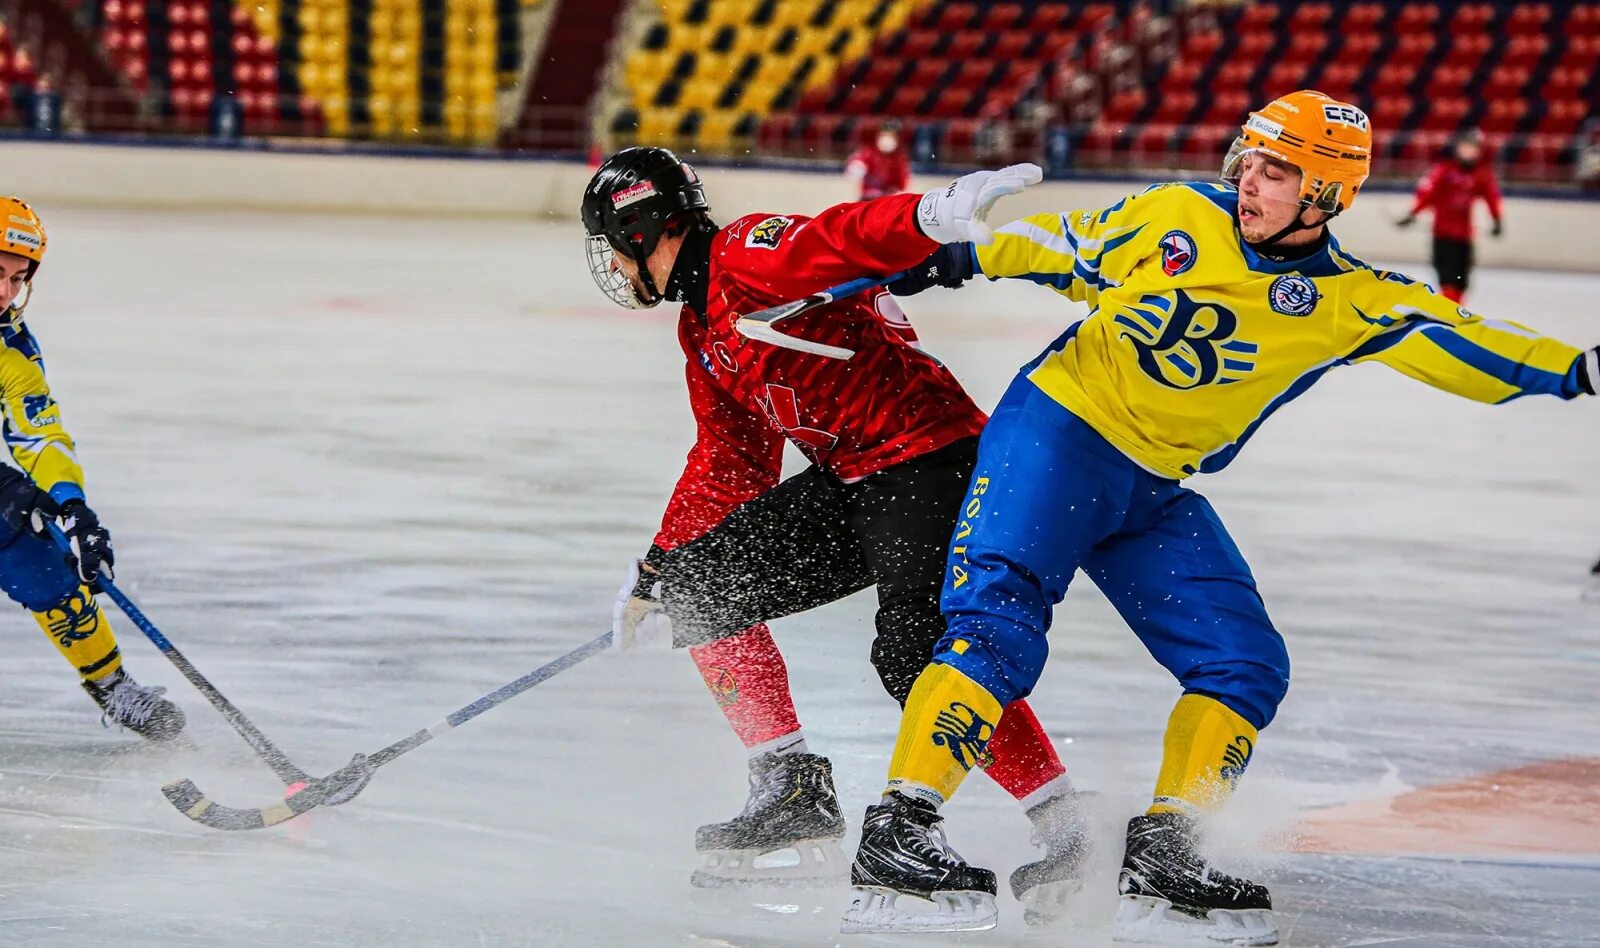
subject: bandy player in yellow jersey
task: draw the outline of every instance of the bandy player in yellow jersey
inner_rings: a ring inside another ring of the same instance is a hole
[[[102,710],[105,719],[155,741],[173,739],[185,726],[182,711],[161,696],[165,688],[140,686],[123,668],[117,641],[94,596],[95,583],[102,574],[109,578],[114,560],[110,536],[87,505],[74,443],[61,424],[59,411],[46,382],[40,348],[22,318],[47,246],[45,230],[33,209],[15,197],[0,197],[0,400],[5,445],[19,468],[0,466],[0,590],[32,613],[45,634],[79,673],[84,688]],[[45,533],[46,521],[55,521],[70,541],[72,553],[64,553]]]
[[[1493,405],[1526,395],[1593,396],[1600,371],[1596,356],[1511,323],[1479,317],[1410,277],[1374,269],[1343,251],[1326,226],[1355,199],[1369,172],[1371,129],[1363,111],[1315,92],[1301,90],[1251,114],[1223,164],[1223,182],[1162,184],[1103,209],[1033,215],[999,229],[991,246],[952,245],[929,260],[922,286],[970,275],[1032,279],[1092,309],[1020,372],[984,430],[965,508],[953,537],[942,600],[948,630],[908,698],[883,802],[869,808],[852,874],[857,890],[844,930],[941,930],[992,926],[995,874],[969,866],[944,843],[938,813],[979,758],[1004,708],[1033,689],[1047,657],[1046,631],[1076,569],[1083,569],[1183,689],[1169,720],[1153,802],[1128,828],[1115,933],[1122,941],[1185,939],[1246,945],[1276,944],[1277,932],[1266,887],[1213,870],[1200,850],[1199,818],[1228,798],[1289,686],[1289,658],[1240,552],[1207,500],[1181,483],[1190,475],[1223,469],[1267,418],[1336,366],[1374,361],[1446,391]],[[920,914],[895,904],[902,893],[932,900],[936,907]]]

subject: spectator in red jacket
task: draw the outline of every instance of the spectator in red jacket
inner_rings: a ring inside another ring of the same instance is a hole
[[[908,155],[902,145],[898,125],[889,122],[880,129],[873,144],[860,147],[848,159],[845,171],[847,176],[859,182],[861,200],[868,200],[904,192],[908,189],[910,174]]]
[[[1431,208],[1433,215],[1432,261],[1443,295],[1457,302],[1463,302],[1474,263],[1474,243],[1473,208],[1478,199],[1485,201],[1493,220],[1491,234],[1498,238],[1502,233],[1501,195],[1492,168],[1482,161],[1483,149],[1481,134],[1475,128],[1461,133],[1452,139],[1444,154],[1419,184],[1411,211],[1397,223],[1403,227],[1410,226],[1422,210]]]

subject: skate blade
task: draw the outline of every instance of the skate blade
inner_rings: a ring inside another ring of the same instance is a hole
[[[705,852],[705,863],[691,875],[691,885],[700,888],[746,888],[750,887],[811,888],[839,885],[847,881],[846,861],[837,839],[802,840],[779,850],[728,850]]]
[[[1177,910],[1170,901],[1147,896],[1125,895],[1121,899],[1113,924],[1113,941],[1129,943],[1164,944],[1173,943],[1250,946],[1278,945],[1278,931],[1272,911],[1268,909],[1238,910],[1213,909],[1202,919]]]
[[[929,899],[907,895],[920,910],[902,907],[897,903],[904,894],[876,887],[856,887],[851,905],[841,920],[840,932],[845,934],[961,932],[990,930],[997,925],[998,912],[993,895],[982,892],[934,892]],[[932,908],[922,907],[924,902]]]
[[[1065,915],[1074,896],[1083,889],[1083,879],[1066,879],[1039,885],[1022,893],[1018,898],[1024,909],[1025,922],[1030,926],[1041,927],[1052,925]]]

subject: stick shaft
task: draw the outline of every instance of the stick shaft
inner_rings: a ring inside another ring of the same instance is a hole
[[[286,785],[312,779],[305,772],[296,766],[168,640],[147,616],[110,579],[100,578],[98,586],[202,695],[211,703],[253,750]],[[48,525],[53,539],[63,550],[70,550],[70,543],[54,523]]]
[[[609,631],[575,649],[457,710],[431,727],[422,729],[372,754],[368,759],[375,769],[470,720],[560,673],[588,659],[611,645],[613,634]]]

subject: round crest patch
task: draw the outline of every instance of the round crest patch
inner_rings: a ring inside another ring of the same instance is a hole
[[[1278,313],[1289,316],[1302,317],[1310,314],[1316,307],[1320,298],[1320,293],[1311,279],[1298,274],[1282,275],[1275,279],[1269,288],[1269,300],[1271,308]]]
[[[1172,230],[1163,236],[1159,243],[1163,272],[1170,277],[1174,277],[1192,268],[1197,259],[1197,250],[1193,239],[1182,230]]]

